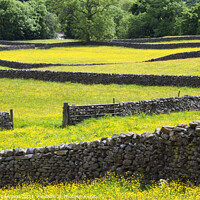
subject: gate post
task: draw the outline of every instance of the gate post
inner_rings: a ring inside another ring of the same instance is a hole
[[[10,119],[12,123],[12,129],[14,129],[14,118],[13,109],[10,109]]]
[[[65,127],[68,125],[70,125],[70,118],[69,111],[69,107],[68,103],[64,103],[63,110],[63,119],[62,126]]]

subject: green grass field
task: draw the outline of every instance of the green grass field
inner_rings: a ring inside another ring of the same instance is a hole
[[[34,70],[47,70],[60,71],[81,72],[103,73],[107,73],[128,74],[152,74],[173,75],[189,75],[200,76],[200,58],[194,58],[190,59],[185,59],[175,60],[165,61],[151,62],[135,63],[131,63],[112,65],[107,65],[85,66],[56,66],[54,67],[38,68]]]
[[[143,61],[175,53],[199,50],[199,48],[186,48],[182,49],[160,50],[146,50],[136,49],[121,47],[110,47],[102,46],[96,47],[92,46],[82,47],[65,47],[61,48],[41,49],[36,49],[5,51],[0,51],[0,59],[12,61],[24,62],[29,63],[50,63],[69,64],[73,64],[98,63],[123,63]]]
[[[0,66],[0,69],[9,69],[11,68],[7,67]]]
[[[164,126],[175,126],[178,124],[187,124],[192,121],[200,119],[200,111],[184,112],[149,116],[144,114],[124,117],[107,117],[103,118],[86,120],[74,126],[69,126],[65,128],[61,128],[62,120],[62,110],[63,102],[79,105],[90,104],[111,103],[114,97],[117,103],[123,101],[125,102],[175,96],[181,91],[181,96],[186,95],[200,95],[200,88],[176,87],[168,87],[125,85],[88,85],[69,83],[61,83],[30,80],[14,79],[0,79],[0,103],[1,111],[9,111],[12,107],[14,110],[15,130],[1,131],[0,136],[0,150],[7,149],[45,146],[65,143],[96,140],[105,137],[110,137],[114,134],[133,132],[139,133],[148,132],[154,132],[155,129]],[[199,50],[197,48],[169,50],[140,50],[118,47],[71,47],[69,48],[62,48],[10,51],[0,52],[0,59],[28,62],[45,62],[74,64],[75,63],[122,62],[127,64],[98,66],[62,67],[56,67],[43,69],[74,71],[118,73],[149,74],[176,74],[199,75],[199,59],[193,59],[148,63],[132,63],[135,62],[179,52]],[[15,188],[5,189],[0,188],[0,199],[83,199],[87,199],[91,197],[94,199],[135,199],[139,200],[148,199],[171,199],[175,200],[190,199],[200,199],[200,187],[186,186],[182,184],[170,183],[159,183],[148,186],[144,189],[137,180],[127,181],[124,178],[119,180],[113,177],[94,181],[90,183],[76,184],[67,184],[42,186],[36,183]]]
[[[14,109],[15,123],[15,130],[1,132],[0,137],[0,149],[19,148],[34,147],[73,142],[84,140],[90,140],[99,139],[104,136],[111,136],[117,133],[134,131],[140,133],[147,131],[154,131],[154,129],[163,125],[175,125],[178,123],[189,122],[199,117],[199,112],[186,113],[170,115],[156,116],[134,116],[125,118],[121,117],[100,119],[92,119],[79,124],[76,126],[71,126],[64,129],[59,128],[62,123],[62,112],[63,102],[67,102],[71,105],[73,104],[80,105],[89,104],[112,103],[112,99],[115,98],[117,102],[125,101],[124,102],[166,97],[177,96],[179,91],[181,91],[181,96],[186,95],[199,95],[199,88],[175,87],[150,87],[131,85],[89,85],[66,83],[45,82],[41,81],[14,79],[16,80],[0,79],[0,97],[1,101],[0,106],[2,111],[8,111],[12,108]]]
[[[5,199],[33,199],[37,200],[42,199],[74,199],[78,200],[85,199],[110,200],[110,199],[121,200],[153,200],[157,199],[162,200],[198,200],[200,197],[200,187],[190,186],[190,187],[184,184],[178,184],[175,182],[167,183],[167,181],[161,181],[158,183],[150,186],[142,187],[138,180],[127,180],[116,178],[110,175],[104,179],[96,180],[89,183],[85,182],[81,184],[74,183],[72,184],[62,184],[43,186],[39,184],[24,185],[22,188],[20,187],[3,190],[0,190],[0,198]]]

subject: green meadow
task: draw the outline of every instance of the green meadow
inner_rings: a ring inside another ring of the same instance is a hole
[[[63,102],[67,102],[71,105],[73,104],[77,105],[111,103],[114,97],[117,103],[123,101],[125,102],[152,99],[163,97],[168,97],[177,96],[179,91],[181,91],[181,96],[186,95],[199,95],[199,88],[175,87],[141,86],[131,85],[99,85],[87,85],[71,83],[61,83],[16,79],[0,79],[0,87],[1,109],[8,112],[10,108],[14,108],[15,130],[1,132],[0,137],[0,149],[19,148],[34,147],[73,142],[78,142],[82,140],[90,140],[99,139],[105,136],[111,137],[114,134],[119,134],[122,132],[134,132],[141,133],[147,131],[153,132],[155,129],[164,125],[175,125],[178,123],[183,123],[183,118],[185,123],[187,123],[199,117],[199,112],[186,112],[169,115],[151,116],[142,115],[136,116],[107,118],[87,120],[75,126],[71,126],[66,128],[60,128],[62,121],[62,112]]]
[[[4,60],[21,62],[30,63],[44,63],[65,64],[77,64],[100,63],[122,63],[139,62],[168,55],[171,54],[192,51],[196,51],[200,48],[186,48],[162,50],[138,49],[119,47],[94,46],[93,46],[82,46],[78,47],[66,47],[46,49],[37,48],[35,49],[27,49],[7,51],[0,51],[0,59]]]
[[[153,115],[148,115],[142,114],[123,117],[111,117],[107,116],[102,118],[86,120],[74,126],[69,126],[62,129],[62,108],[64,102],[79,105],[111,103],[114,97],[117,102],[126,102],[177,96],[179,91],[181,96],[188,95],[200,95],[200,88],[178,87],[142,86],[134,85],[103,85],[99,84],[93,85],[88,85],[72,83],[63,83],[16,79],[0,79],[0,103],[1,111],[9,111],[9,109],[14,109],[14,116],[15,130],[3,130],[0,134],[0,150],[18,148],[37,147],[84,141],[98,140],[102,137],[112,137],[113,134],[132,132],[138,133],[149,132],[153,133],[155,129],[164,126],[175,126],[178,124],[189,124],[191,121],[200,119],[200,111],[183,112],[167,114]],[[168,50],[141,50],[119,47],[92,47],[80,47],[60,48],[28,50],[6,51],[0,52],[0,59],[11,60],[23,62],[46,62],[71,64],[82,63],[123,63],[115,65],[114,64],[98,66],[55,67],[43,68],[39,70],[75,71],[84,72],[115,73],[148,74],[196,75],[200,75],[199,68],[199,58],[147,63],[142,63],[141,61],[166,55],[173,53],[196,50],[195,48]],[[127,180],[122,178],[118,179],[112,176],[102,179],[98,179],[91,182],[58,184],[41,185],[37,183],[10,188],[0,188],[0,199],[11,199],[15,198],[26,199],[40,199],[44,198],[51,199],[81,199],[90,197],[94,199],[135,199],[139,200],[148,199],[174,199],[178,200],[187,199],[200,199],[200,188],[177,183],[160,182],[144,188],[137,179]],[[5,66],[0,68],[7,69]]]
[[[58,66],[52,67],[38,68],[34,70],[44,70],[61,71],[80,72],[101,73],[107,73],[128,74],[142,74],[173,75],[188,75],[199,76],[200,74],[200,58],[193,58],[189,59],[172,60],[166,61],[148,62],[132,63],[107,65],[81,66]]]

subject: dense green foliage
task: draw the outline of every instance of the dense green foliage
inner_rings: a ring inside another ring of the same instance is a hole
[[[200,5],[199,1],[191,0],[160,0],[136,0],[132,2],[134,3],[129,4],[129,8],[126,13],[127,13],[128,19],[126,20],[128,25],[127,24],[126,33],[122,37],[126,38],[149,37],[157,37],[169,35],[195,35],[200,33],[200,26],[199,22],[200,18]]]
[[[189,8],[191,9],[186,9],[182,16],[180,20],[180,34],[183,35],[183,34],[188,35],[200,34],[200,4],[199,2],[196,6]]]
[[[199,3],[200,1],[200,0],[184,0],[185,4],[186,3],[188,7],[195,6],[195,4]]]
[[[93,40],[110,39],[114,37],[115,33],[115,25],[113,17],[113,11],[112,7],[117,2],[114,0],[59,0],[61,1],[54,0],[51,4],[58,14],[59,18],[63,23],[63,29],[67,36],[71,36],[77,38],[87,41]]]
[[[160,0],[135,0],[128,9],[133,14],[129,18],[128,34],[125,36],[131,38],[142,37],[154,37],[170,35],[195,35],[200,33],[200,4],[198,0]]]
[[[61,23],[61,27],[64,32],[66,37],[71,38],[78,38],[85,41],[94,40],[102,40],[116,38],[126,38],[149,37],[155,37],[169,35],[189,35],[199,34],[199,9],[198,0],[133,0],[108,0],[104,1],[96,0],[81,0],[77,1],[71,0],[48,1],[48,7],[53,11],[58,14]]]
[[[129,29],[129,33],[128,33],[130,38],[135,37],[143,37],[148,36],[153,37],[169,35],[174,35],[176,30],[174,29],[177,17],[178,18],[179,18],[184,9],[184,5],[182,1],[180,0],[161,0],[163,1],[157,0],[135,0],[130,9],[133,15],[130,19],[131,23]]]
[[[0,0],[0,39],[7,40],[31,39],[42,38],[51,38],[55,37],[57,24],[56,16],[53,14],[47,11],[44,1],[40,0],[31,0],[27,2],[21,2],[17,0]]]
[[[52,38],[56,36],[55,32],[58,30],[58,26],[60,23],[59,30],[64,32],[66,38],[76,38],[84,41],[97,40],[110,40],[114,38],[128,38],[151,37],[156,37],[170,35],[194,35],[200,33],[200,5],[199,0],[37,0],[0,0],[0,39],[14,40],[31,39]],[[58,16],[59,22],[56,20]]]

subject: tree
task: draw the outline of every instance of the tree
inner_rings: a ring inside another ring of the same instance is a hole
[[[56,37],[56,31],[58,23],[56,22],[58,22],[55,15],[47,11],[46,4],[45,6],[45,1],[41,0],[29,0],[28,3],[34,10],[33,18],[35,19],[36,23],[36,28],[35,37],[39,38],[37,39],[48,38],[52,38]]]
[[[129,11],[130,8],[133,3],[133,0],[120,0],[119,3],[120,8],[125,11]]]
[[[180,27],[180,34],[183,35],[193,35],[200,34],[200,4],[199,2],[196,6],[186,9],[183,13],[179,23]]]
[[[175,29],[174,29],[176,22],[176,21],[181,15],[185,7],[185,6],[182,0],[135,0],[130,9],[133,15],[131,21],[129,31],[129,37],[142,37],[147,36],[152,37],[156,37],[168,35],[173,35],[177,34]]]
[[[187,6],[190,7],[195,6],[198,2],[199,4],[200,0],[184,0]]]
[[[33,13],[33,9],[26,4],[24,4],[18,1],[12,0],[0,0],[0,39],[6,39],[10,40],[15,39],[25,39],[26,35],[30,32],[35,31],[35,26],[34,28],[35,23],[34,19],[30,19]]]
[[[34,1],[32,0],[27,2],[23,2],[16,0],[0,0],[0,39],[7,40],[17,40],[30,39],[47,38],[51,38],[55,36],[56,24],[56,17],[52,14],[47,11],[45,5],[43,1]]]
[[[117,0],[57,0],[53,1],[53,7],[55,11],[58,15],[60,19],[62,26],[63,30],[67,30],[70,35],[80,39],[84,41],[112,39],[115,34],[115,24],[113,19],[113,15],[112,8],[116,1]]]

